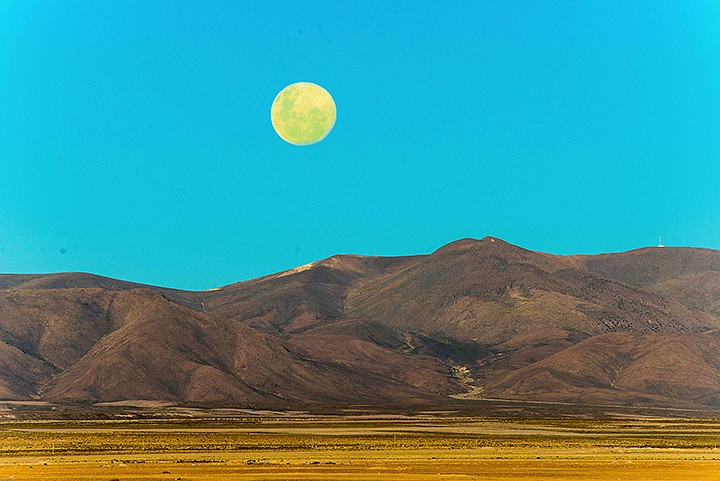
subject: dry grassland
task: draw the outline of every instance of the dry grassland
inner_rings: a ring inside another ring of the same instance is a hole
[[[0,424],[0,480],[109,480],[371,480],[390,479],[394,481],[437,480],[674,480],[720,480],[720,420],[637,419],[633,420],[505,420],[443,416],[384,418],[323,417],[311,418],[273,418],[105,421],[7,422]]]

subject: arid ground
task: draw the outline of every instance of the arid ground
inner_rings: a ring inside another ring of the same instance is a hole
[[[604,420],[495,418],[468,416],[460,412],[421,412],[413,414],[336,415],[261,413],[236,413],[231,417],[193,417],[179,411],[174,417],[161,419],[140,418],[89,420],[8,419],[0,425],[0,480],[196,480],[360,480],[391,479],[395,481],[426,480],[694,480],[717,480],[720,475],[720,419],[699,419],[652,417],[616,417]]]

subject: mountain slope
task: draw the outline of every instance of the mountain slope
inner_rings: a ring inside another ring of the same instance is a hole
[[[202,304],[202,309],[211,315],[242,321],[260,330],[275,333],[291,333],[301,331],[319,323],[340,318],[345,315],[345,297],[354,286],[396,271],[417,261],[417,257],[367,257],[348,255],[338,255],[311,264],[277,274],[196,294],[195,301]]]
[[[591,256],[586,255],[572,256],[571,261],[579,267],[601,276],[654,292],[675,300],[690,308],[707,313],[720,320],[720,251],[708,249],[664,247],[649,247],[626,252]]]
[[[386,258],[340,255],[276,274],[199,293],[143,285],[80,273],[41,275],[0,275],[0,399],[40,399],[52,401],[110,401],[148,399],[210,405],[291,405],[299,403],[387,403],[450,402],[449,396],[468,390],[482,390],[484,397],[598,404],[634,404],[693,407],[720,404],[719,312],[720,300],[720,252],[703,249],[650,248],[598,256],[561,256],[532,252],[491,237],[480,240],[464,239],[444,246],[430,255]]]
[[[565,258],[528,251],[494,238],[486,238],[480,241],[464,240],[450,244],[403,270],[367,284],[351,293],[348,299],[349,314],[372,319],[396,328],[409,329],[427,334],[490,345],[501,344],[528,333],[551,329],[568,330],[590,335],[616,331],[657,332],[681,332],[706,330],[719,326],[716,319],[688,308],[673,300],[595,275],[574,265]]]
[[[40,274],[0,274],[0,290],[35,289],[59,289],[82,288],[98,288],[108,290],[124,290],[145,287],[149,287],[141,284],[109,278],[92,274],[76,272],[70,272],[66,273]]]
[[[35,397],[53,401],[79,400],[92,401],[110,401],[128,399],[145,399],[200,403],[228,403],[233,402],[275,404],[294,402],[411,402],[456,392],[460,389],[446,374],[447,367],[433,358],[417,361],[370,343],[366,347],[373,354],[365,359],[310,356],[314,341],[294,347],[277,338],[257,331],[233,320],[211,317],[183,306],[156,292],[140,289],[118,292],[93,289],[58,289],[51,292],[28,290],[8,291],[2,318],[6,325],[3,335],[25,350],[6,343],[0,344],[0,359],[4,368],[0,383],[2,397],[8,399]],[[404,366],[422,370],[432,383],[416,382],[394,366]],[[362,368],[383,358],[392,357],[384,371]]]
[[[504,377],[492,381],[485,386],[484,396],[494,398],[527,399],[590,404],[636,404],[672,406],[720,405],[720,336],[710,333],[702,334],[672,333],[650,334],[628,333],[610,333],[591,338],[540,361],[517,370]]]
[[[0,296],[0,329],[3,341],[16,347],[24,352],[38,357],[62,369],[74,363],[106,333],[112,328],[112,321],[106,317],[105,312],[112,301],[114,295],[107,291],[97,289],[87,290],[62,290],[48,292],[32,290],[16,291]]]

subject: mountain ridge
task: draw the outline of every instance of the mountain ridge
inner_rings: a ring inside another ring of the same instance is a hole
[[[293,405],[300,403],[443,403],[466,391],[481,392],[481,397],[564,402],[636,403],[661,406],[720,406],[720,355],[715,351],[720,325],[720,251],[692,248],[645,248],[621,253],[562,256],[531,251],[490,236],[480,239],[462,238],[425,255],[391,257],[336,255],[292,269],[204,291],[170,289],[82,273],[0,274],[0,399],[100,402],[146,399],[198,404]],[[607,377],[613,369],[626,373],[622,377]],[[654,361],[661,376],[653,374],[648,366]]]

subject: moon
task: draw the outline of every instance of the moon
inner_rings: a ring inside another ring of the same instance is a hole
[[[321,141],[327,136],[334,126],[336,118],[336,106],[330,94],[323,88],[316,84],[308,82],[299,82],[290,85],[281,90],[275,98],[271,108],[271,119],[273,127],[279,136],[288,143],[301,146],[314,144]]]

